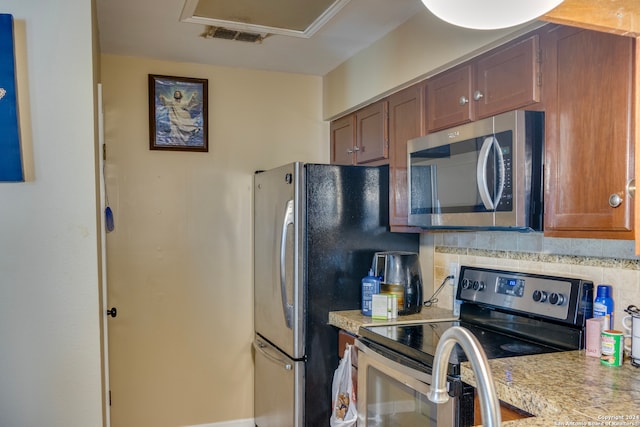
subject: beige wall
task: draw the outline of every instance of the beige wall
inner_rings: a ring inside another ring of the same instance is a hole
[[[98,427],[102,425],[100,359],[98,235],[95,152],[94,79],[92,36],[91,2],[84,0],[0,0],[0,11],[13,14],[16,25],[16,46],[18,51],[19,101],[22,140],[27,183],[0,183],[0,426]]]
[[[115,217],[115,230],[107,235],[109,290],[109,304],[118,307],[118,317],[109,322],[113,398],[124,406],[111,408],[114,424],[125,410],[135,422],[139,414],[152,414],[151,426],[191,425],[253,418],[253,368],[251,345],[253,336],[252,215],[252,177],[255,170],[271,168],[292,161],[328,162],[328,123],[321,121],[321,79],[317,77],[158,61],[104,54],[102,61],[107,158],[106,175],[108,195]],[[209,79],[209,153],[195,153],[149,151],[148,144],[147,77],[148,73]]]
[[[425,9],[402,25],[369,47],[363,50],[324,76],[324,96],[323,117],[327,119],[333,118],[404,86],[411,82],[420,80],[467,57],[475,55],[540,24],[536,23],[504,30],[486,31],[467,30],[447,24],[435,17]]]

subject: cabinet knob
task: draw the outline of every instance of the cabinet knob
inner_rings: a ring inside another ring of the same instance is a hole
[[[349,148],[346,150],[347,154],[352,154],[353,152],[353,150]]]
[[[619,207],[622,203],[623,199],[619,194],[615,193],[609,196],[609,200],[608,200],[610,207],[615,208]]]
[[[360,148],[357,146],[356,145],[353,149],[354,152],[356,152],[360,151]]]
[[[459,105],[463,106],[469,102],[469,99],[465,96],[461,96],[459,99]]]
[[[476,101],[478,101],[484,97],[484,95],[481,91],[477,90],[476,90],[473,95],[473,99]]]

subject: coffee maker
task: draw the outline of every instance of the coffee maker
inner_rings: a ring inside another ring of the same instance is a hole
[[[397,296],[398,302],[398,315],[404,315],[418,313],[420,312],[423,304],[423,290],[420,265],[419,260],[418,253],[401,251],[389,251],[385,252],[375,252],[373,259],[372,268],[374,273],[380,280],[380,294],[393,294]]]

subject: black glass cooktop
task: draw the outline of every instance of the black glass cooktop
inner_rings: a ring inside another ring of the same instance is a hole
[[[467,329],[478,339],[488,359],[546,353],[560,351],[558,348],[528,341],[462,321],[448,321],[416,324],[360,327],[359,335],[366,340],[376,343],[417,361],[429,367],[433,366],[434,355],[440,338],[446,329],[453,326],[461,326]],[[468,360],[466,355],[460,346],[456,345],[451,353],[449,364],[449,375],[459,375],[459,364]]]

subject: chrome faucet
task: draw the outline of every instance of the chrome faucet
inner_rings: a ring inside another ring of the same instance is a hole
[[[500,408],[486,355],[477,338],[468,330],[458,325],[445,330],[440,339],[435,352],[431,387],[427,397],[431,401],[438,404],[448,401],[449,397],[447,389],[447,367],[451,352],[456,343],[460,344],[469,359],[476,378],[482,416],[483,426],[488,427],[498,427],[501,423]]]

